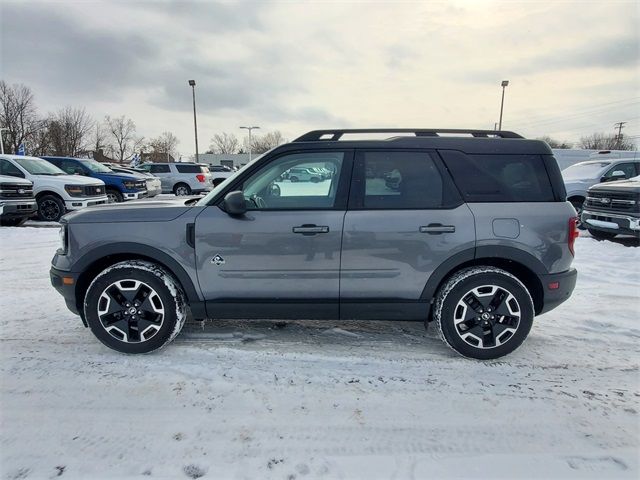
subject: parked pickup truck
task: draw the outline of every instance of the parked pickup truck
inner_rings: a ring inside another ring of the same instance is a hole
[[[9,176],[0,175],[0,224],[3,226],[19,226],[36,212],[36,202],[33,191],[33,185],[31,181]]]
[[[68,175],[64,172],[50,163],[40,158],[5,154],[0,156],[0,175],[23,178],[32,182],[37,204],[37,214],[39,219],[45,221],[57,221],[68,211],[77,210],[89,206],[107,203],[107,198],[105,194],[105,184],[100,180],[74,175]]]
[[[593,237],[599,239],[613,239],[617,234],[631,235],[640,239],[640,175],[629,179],[596,185],[589,189],[582,213],[582,223]]]
[[[119,203],[125,201],[147,197],[146,180],[144,177],[138,175],[117,173],[100,163],[92,159],[81,159],[66,157],[42,157],[68,174],[82,175],[98,179],[104,182],[109,203]]]

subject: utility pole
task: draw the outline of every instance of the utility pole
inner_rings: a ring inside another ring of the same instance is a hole
[[[251,162],[252,158],[252,148],[251,133],[253,129],[260,129],[260,127],[258,126],[241,126],[238,128],[248,130],[249,153],[249,162]]]
[[[614,128],[618,128],[618,133],[615,138],[616,138],[616,144],[618,148],[619,148],[622,141],[622,129],[624,128],[624,124],[629,123],[625,121],[623,122],[619,122],[614,124]]]
[[[9,130],[9,128],[2,127],[1,129],[0,127],[0,153],[2,154],[6,153],[4,151],[4,147],[2,131]]]
[[[503,107],[504,105],[505,88],[509,85],[509,81],[504,79],[501,83],[502,89],[502,94],[500,110],[500,115],[499,119],[498,130],[502,130]]]
[[[192,88],[193,104],[194,125],[195,143],[195,158],[197,164],[199,161],[198,142],[197,131],[196,108],[195,91],[195,87],[196,83],[195,80],[189,80],[188,83]]]

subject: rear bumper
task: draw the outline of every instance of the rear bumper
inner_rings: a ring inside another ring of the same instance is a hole
[[[600,212],[588,210],[583,210],[581,220],[586,227],[607,232],[631,235],[640,236],[640,218],[628,215],[610,213],[606,212]]]
[[[556,274],[541,275],[539,276],[543,289],[543,305],[541,311],[537,314],[543,314],[555,308],[568,299],[571,295],[575,287],[577,279],[577,270],[572,268],[568,271]]]

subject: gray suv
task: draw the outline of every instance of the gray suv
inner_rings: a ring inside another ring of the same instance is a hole
[[[183,162],[179,163],[149,163],[138,166],[139,168],[161,179],[162,193],[173,193],[177,196],[182,196],[207,192],[211,191],[214,187],[213,178],[207,166],[188,162]]]
[[[515,350],[527,337],[535,316],[555,308],[572,294],[577,274],[571,267],[576,236],[576,212],[568,201],[557,163],[545,142],[525,139],[511,132],[464,130],[315,130],[275,149],[245,167],[202,199],[144,202],[89,209],[67,215],[62,220],[62,243],[52,262],[51,283],[65,298],[68,308],[79,316],[101,342],[114,349],[126,353],[147,353],[165,345],[178,334],[186,318],[248,319],[375,319],[433,322],[444,342],[461,355],[479,359],[496,358]],[[282,178],[283,173],[307,164],[321,164],[334,174],[327,181],[293,183]],[[384,133],[403,135],[381,140],[348,140],[350,134]],[[397,180],[393,190],[385,184],[391,172]]]

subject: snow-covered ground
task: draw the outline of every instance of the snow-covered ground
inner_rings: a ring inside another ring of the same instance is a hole
[[[125,356],[105,348],[66,308],[62,299],[49,285],[48,266],[57,244],[57,228],[0,228],[0,474],[7,479],[74,478],[134,478],[343,479],[480,477],[593,478],[638,478],[640,386],[639,366],[640,310],[640,249],[581,237],[577,242],[578,286],[571,300],[537,320],[527,341],[518,351],[498,361],[478,362],[458,357],[418,323],[390,322],[211,322],[187,325],[176,341],[155,355]]]

